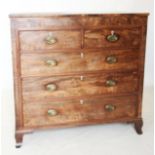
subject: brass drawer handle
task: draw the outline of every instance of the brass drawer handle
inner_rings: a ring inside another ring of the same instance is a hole
[[[107,80],[106,83],[107,88],[108,87],[112,87],[116,85],[116,81],[114,80]]]
[[[55,116],[59,113],[57,111],[53,109],[49,109],[47,112],[48,116]]]
[[[106,62],[110,64],[113,64],[117,62],[117,57],[115,56],[109,56],[106,58]]]
[[[111,112],[115,110],[116,108],[117,107],[111,104],[107,104],[106,106],[105,104],[105,109],[106,111]]]
[[[46,89],[49,91],[55,91],[57,88],[58,87],[54,84],[48,84],[47,86],[46,84]]]
[[[53,66],[51,67],[57,66],[57,61],[55,60],[46,60],[45,63],[47,66]]]
[[[116,33],[115,35],[115,33],[112,29],[111,34],[107,35],[106,39],[110,42],[114,42],[118,41],[119,37]]]
[[[56,43],[57,41],[57,39],[50,35],[48,35],[45,39],[45,43],[51,45]]]

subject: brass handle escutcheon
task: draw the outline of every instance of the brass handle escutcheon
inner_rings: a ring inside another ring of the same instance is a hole
[[[107,35],[106,39],[110,42],[114,42],[118,41],[119,37],[117,34],[115,34],[114,30],[113,32],[112,30],[110,35]]]
[[[105,109],[106,111],[111,112],[115,110],[117,108],[115,106],[111,104],[107,104],[106,106],[105,104]]]
[[[107,80],[106,82],[106,86],[109,87],[115,86],[116,85],[116,81],[114,80]]]
[[[57,41],[57,39],[50,35],[48,35],[45,39],[45,43],[51,45],[56,43]]]
[[[58,114],[56,110],[52,109],[49,109],[47,112],[48,116],[56,116]]]
[[[45,63],[47,66],[52,66],[53,67],[57,65],[57,61],[55,60],[46,60]]]
[[[109,56],[106,58],[106,62],[110,64],[116,63],[117,61],[117,60],[116,56]]]
[[[46,89],[49,91],[55,91],[57,88],[58,87],[54,84],[48,84],[47,86],[46,84]]]

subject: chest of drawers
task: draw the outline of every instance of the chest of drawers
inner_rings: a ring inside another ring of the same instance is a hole
[[[59,15],[41,14],[19,15],[10,15],[11,21],[12,43],[13,57],[14,80],[16,119],[16,136],[17,147],[20,147],[25,133],[32,132],[36,130],[50,128],[75,126],[93,124],[116,122],[128,122],[133,123],[138,134],[142,134],[142,96],[143,84],[144,66],[145,46],[146,38],[147,18],[148,14],[107,14],[85,15]]]

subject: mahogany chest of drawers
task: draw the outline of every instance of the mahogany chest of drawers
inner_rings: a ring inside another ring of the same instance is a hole
[[[10,15],[11,21],[12,42],[13,56],[14,80],[15,96],[16,118],[16,136],[17,147],[20,147],[25,133],[32,132],[36,130],[57,127],[62,127],[83,125],[116,122],[126,122],[133,123],[138,134],[142,134],[142,118],[141,114],[142,108],[142,95],[143,85],[144,63],[147,21],[148,14],[118,14],[62,15],[39,14],[23,15]]]

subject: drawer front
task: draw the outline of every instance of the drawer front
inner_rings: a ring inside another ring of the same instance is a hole
[[[134,96],[122,96],[124,97],[102,98],[104,97],[96,98],[83,99],[56,101],[43,102],[45,101],[38,103],[28,104],[24,104],[24,125],[27,127],[37,126],[48,125],[53,125],[73,123],[89,122],[98,121],[107,121],[116,120],[124,118],[131,118],[136,116],[136,109],[137,107],[136,102],[136,97]]]
[[[127,50],[129,51],[107,51],[87,52],[72,52],[74,53],[66,52],[58,52],[47,54],[22,54],[21,59],[21,66],[22,76],[45,76],[58,74],[67,73],[71,73],[76,72],[74,73],[81,72],[95,71],[106,70],[104,71],[113,70],[128,70],[137,69],[138,67],[138,56],[137,51],[131,51]]]
[[[96,95],[108,94],[110,95],[120,93],[131,93],[137,91],[138,80],[137,73],[124,73],[126,74],[118,73],[111,73],[109,74],[99,74],[85,75],[69,76],[64,76],[41,78],[24,78],[22,83],[23,87],[23,98],[25,102],[30,102],[35,100],[39,100],[43,98],[45,99],[46,98],[50,99],[66,97],[66,98],[75,97],[87,96]]]
[[[95,30],[86,30],[84,36],[84,47],[87,48],[103,48],[120,49],[125,49],[138,48],[140,47],[141,39],[141,33],[140,28],[135,28],[127,29],[123,28],[119,27],[121,28],[106,28]]]
[[[70,30],[63,31],[63,30],[61,31],[21,31],[19,36],[20,38],[20,49],[26,51],[40,50],[44,49],[48,50],[53,49],[73,49],[78,48],[78,50],[81,46],[81,32],[79,31],[68,31]]]

